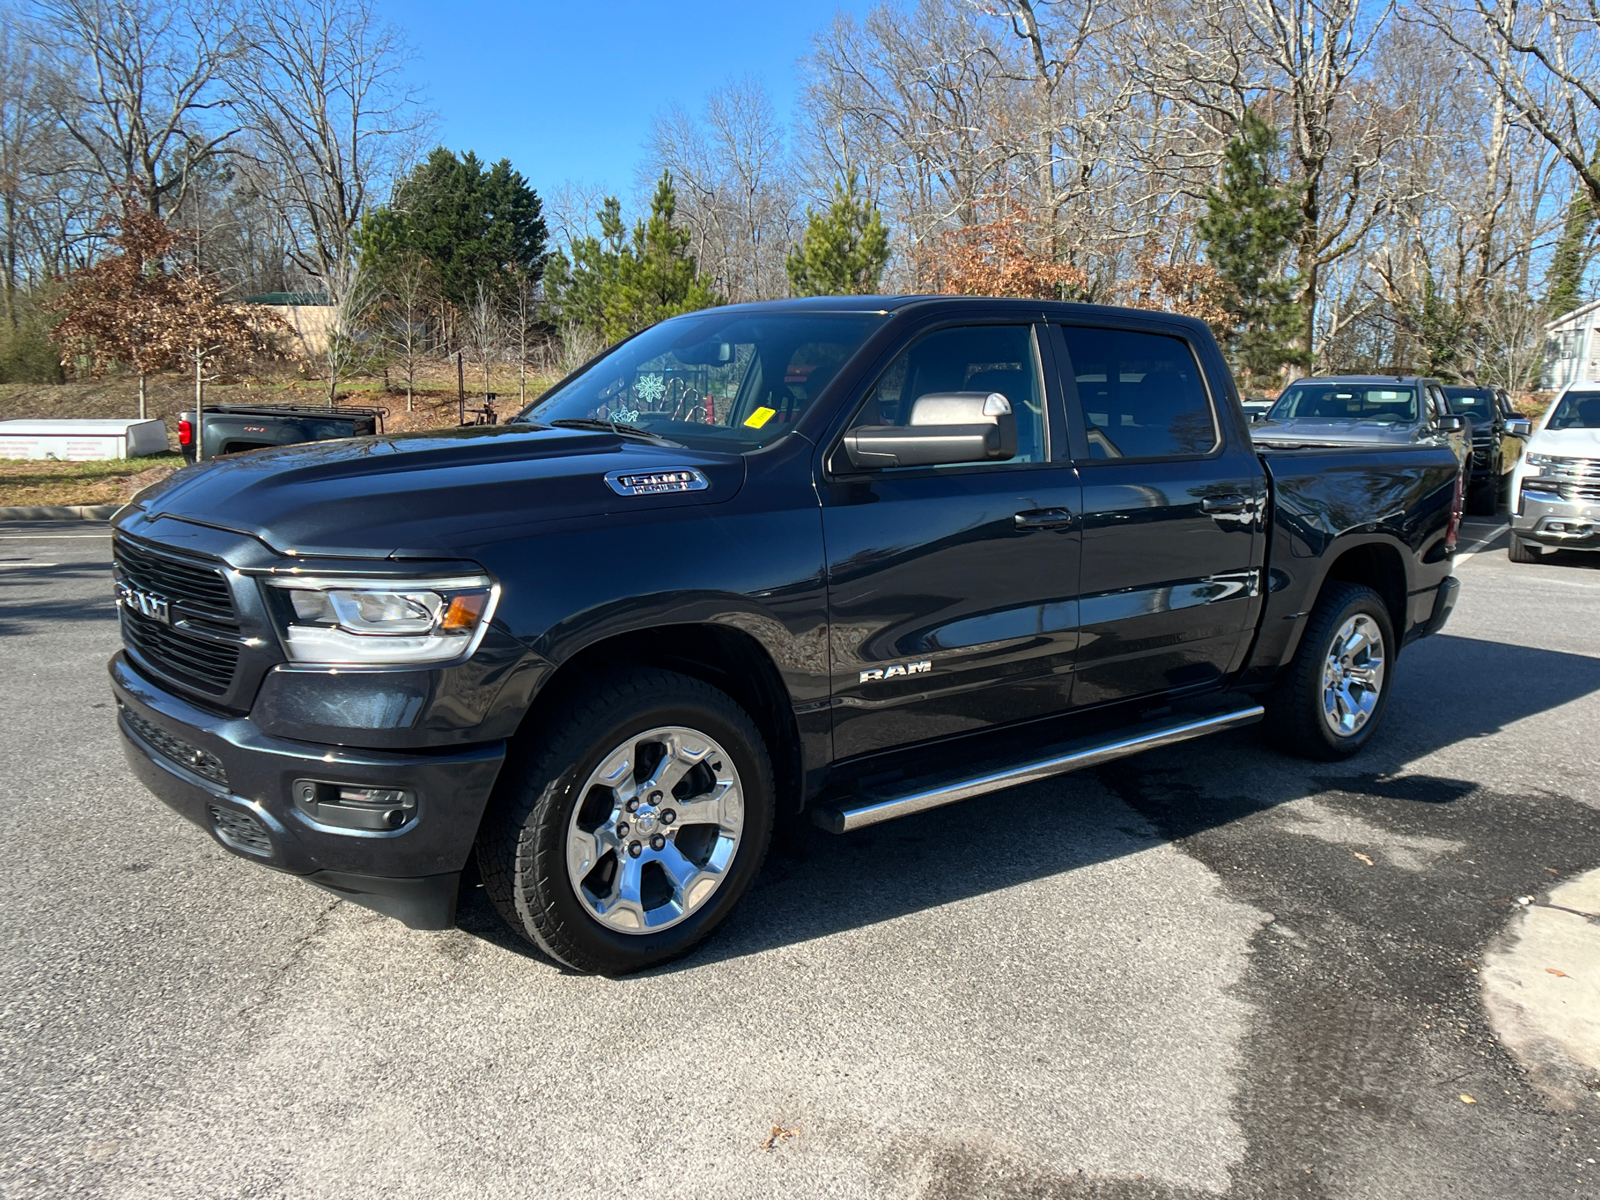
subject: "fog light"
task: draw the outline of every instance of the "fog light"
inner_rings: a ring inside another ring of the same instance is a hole
[[[294,803],[305,816],[319,824],[341,828],[369,831],[392,831],[402,828],[415,819],[417,807],[415,794],[405,789],[361,786],[313,780],[296,780],[292,786]]]
[[[1550,531],[1560,533],[1566,532],[1567,527],[1564,522],[1554,521],[1550,521],[1547,526]]]

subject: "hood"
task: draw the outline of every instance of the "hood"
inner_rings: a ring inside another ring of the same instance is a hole
[[[1586,458],[1600,458],[1600,429],[1571,428],[1559,430],[1541,430],[1535,433],[1527,444],[1527,452],[1563,457]]]
[[[530,525],[623,512],[723,503],[737,493],[745,477],[741,455],[702,452],[599,432],[511,425],[307,443],[250,453],[185,468],[133,500],[148,519],[168,517],[246,534],[285,554],[349,557],[451,557],[472,541],[486,542]],[[675,467],[696,467],[710,483],[703,491],[620,496],[604,481],[607,472],[665,470]]]
[[[1347,420],[1294,418],[1263,421],[1250,427],[1253,440],[1271,445],[1361,444],[1408,445],[1419,439],[1420,427],[1413,423],[1399,424],[1366,420]]]

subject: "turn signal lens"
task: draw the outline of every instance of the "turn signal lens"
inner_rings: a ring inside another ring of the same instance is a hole
[[[475,628],[481,616],[488,597],[486,592],[458,594],[451,601],[440,622],[440,628],[444,630],[469,630]]]

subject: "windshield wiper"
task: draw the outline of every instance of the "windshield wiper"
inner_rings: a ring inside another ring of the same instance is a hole
[[[621,423],[611,419],[581,418],[563,418],[543,422],[554,427],[606,431],[613,432],[620,436],[631,436],[656,443],[677,447],[679,444],[654,433],[632,425]]]

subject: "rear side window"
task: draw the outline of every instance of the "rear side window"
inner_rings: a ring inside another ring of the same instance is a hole
[[[1182,338],[1128,330],[1063,326],[1070,361],[1069,369],[1082,411],[1092,459],[1186,457],[1209,453],[1219,444],[1218,428],[1192,352]]]

